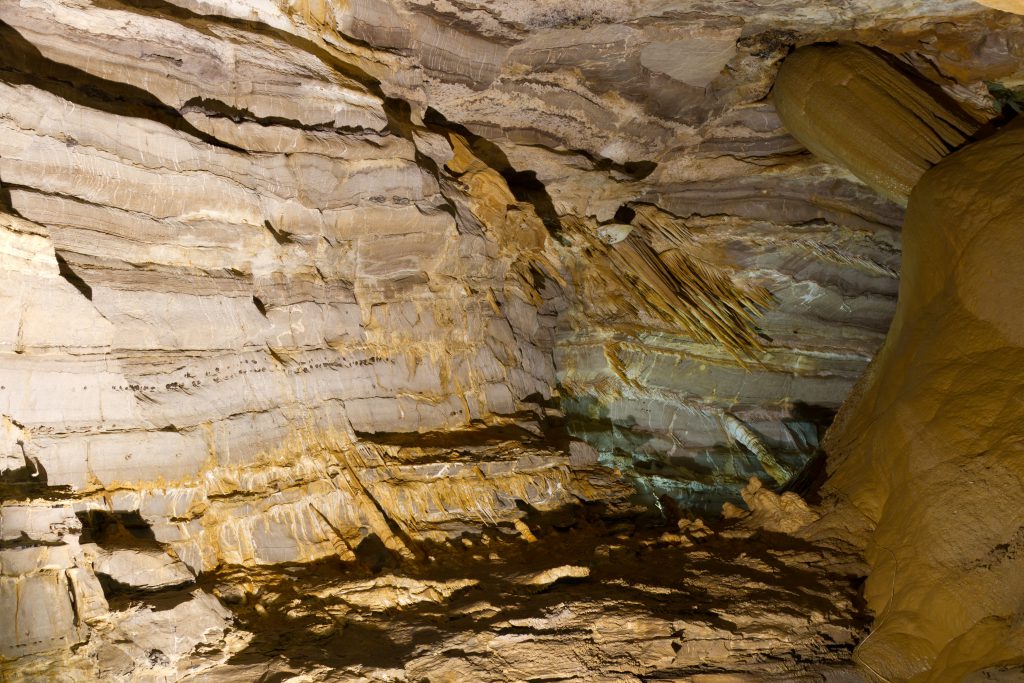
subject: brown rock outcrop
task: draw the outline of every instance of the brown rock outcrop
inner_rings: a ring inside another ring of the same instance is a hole
[[[954,681],[980,669],[1024,666],[1024,551],[1024,519],[1020,503],[1024,498],[1024,459],[1019,437],[1024,431],[1024,410],[1019,399],[1024,363],[1024,326],[1018,305],[1024,292],[1020,229],[1024,219],[1024,128],[1016,125],[950,156],[924,175],[912,193],[904,229],[904,260],[899,302],[891,332],[868,374],[841,412],[826,444],[835,467],[827,487],[868,519],[873,529],[867,551],[872,567],[865,594],[877,618],[872,634],[858,647],[858,659],[883,680]]]
[[[883,58],[860,44],[805,46],[787,58],[780,69],[773,91],[773,98],[780,117],[791,133],[815,155],[849,169],[852,173],[885,196],[903,205],[923,173],[953,150],[964,144],[980,125],[965,114],[954,109],[951,101],[939,101]]]

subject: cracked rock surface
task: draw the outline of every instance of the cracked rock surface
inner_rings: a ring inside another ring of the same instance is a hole
[[[682,520],[679,533],[639,530],[627,521],[612,526],[582,520],[572,529],[537,524],[542,537],[533,543],[486,534],[465,545],[434,547],[429,565],[402,565],[370,557],[344,568],[334,561],[268,568],[226,568],[202,578],[204,589],[146,596],[136,593],[127,609],[115,603],[89,642],[58,665],[64,680],[91,680],[99,672],[127,677],[213,681],[293,680],[432,681],[641,681],[645,680],[766,681],[862,681],[848,654],[866,625],[856,606],[856,560],[848,573],[835,572],[836,561],[852,557],[794,538],[754,530],[722,536],[698,522]],[[20,673],[41,678],[56,674],[57,663],[44,655],[19,659]],[[106,643],[117,635],[130,640]]]
[[[836,41],[882,52],[982,129],[1014,109],[1024,77],[1024,18],[963,0],[853,0],[849,2],[598,2],[594,0],[6,0],[0,8],[0,600],[0,667],[17,681],[56,677],[162,680],[618,680],[860,680],[849,659],[865,623],[856,593],[864,567],[836,535],[789,536],[821,516],[785,487],[807,493],[821,469],[820,438],[886,335],[896,305],[904,211],[845,169],[811,155],[782,125],[772,87],[781,62],[794,47]],[[715,527],[724,502],[734,524]]]

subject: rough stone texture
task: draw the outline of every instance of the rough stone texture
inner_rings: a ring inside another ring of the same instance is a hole
[[[842,44],[804,47],[787,58],[779,72],[773,91],[773,98],[783,123],[797,139],[816,155],[845,167],[882,194],[904,205],[922,174],[951,151],[963,145],[978,128],[978,123],[965,114],[954,109],[954,103],[939,100],[881,57],[861,45]]]
[[[116,617],[113,634],[140,633],[126,642],[93,639],[58,664],[44,656],[22,658],[22,670],[43,679],[58,669],[63,681],[91,681],[101,670],[133,681],[162,677],[215,682],[269,680],[358,681],[523,681],[556,678],[570,682],[667,680],[711,682],[812,681],[859,683],[865,680],[849,662],[849,650],[864,629],[857,614],[852,576],[834,571],[845,555],[777,535],[747,534],[727,539],[697,522],[686,522],[701,531],[661,534],[633,530],[631,525],[581,527],[571,532],[551,529],[537,542],[482,535],[465,547],[436,548],[430,565],[339,570],[334,562],[287,568],[230,568],[207,576],[208,590],[222,597],[236,621],[225,635],[226,612],[211,594],[197,591],[175,607],[158,611],[138,607]],[[199,644],[204,645],[189,657],[183,653]],[[576,564],[557,564],[567,554]]]
[[[270,37],[227,26],[219,39],[175,19],[71,3],[20,3],[1,10],[14,51],[6,84],[0,173],[11,208],[4,225],[7,326],[0,402],[11,423],[26,433],[8,442],[7,459],[37,472],[45,483],[78,491],[78,507],[141,517],[156,537],[195,570],[233,563],[298,561],[337,553],[372,533],[400,546],[379,507],[410,534],[459,532],[459,520],[499,522],[517,518],[516,497],[540,508],[618,495],[615,484],[568,471],[566,453],[525,439],[548,428],[541,404],[550,398],[557,286],[522,280],[523,250],[471,212],[452,210],[452,201],[466,202],[461,186],[416,162],[414,143],[388,129],[383,99],[339,73],[332,60]],[[134,53],[148,39],[165,58],[152,62],[172,74],[151,86]],[[439,432],[433,456],[391,444],[388,434]],[[213,72],[191,53],[206,45],[219,65],[230,50],[245,83]],[[103,59],[80,60],[67,53],[95,45]],[[222,93],[203,90],[210,80],[235,89]],[[473,456],[453,460],[448,454],[461,445]],[[307,88],[321,99],[298,106]],[[114,496],[83,498],[82,493],[114,490]],[[444,473],[444,487],[423,486]],[[93,74],[69,65],[87,62]],[[283,95],[281,79],[295,80]]]
[[[1024,519],[1019,502],[1024,499],[1024,471],[1019,442],[1024,420],[1018,397],[1024,332],[1017,304],[1024,289],[1024,273],[1019,265],[1024,178],[1024,128],[1017,125],[948,157],[925,175],[912,192],[904,233],[904,265],[899,304],[891,331],[870,372],[845,408],[829,437],[829,451],[838,464],[827,486],[867,520],[872,531],[867,554],[873,568],[864,593],[877,618],[874,631],[857,649],[860,661],[887,680],[952,681],[984,668],[1012,666],[1018,676],[1024,674],[1024,633],[1020,628],[1024,595]]]
[[[0,508],[0,612],[6,616],[0,625],[0,658],[8,659],[75,645],[87,634],[86,622],[107,613],[107,602],[90,564],[90,551],[79,543],[82,527],[69,504],[35,501],[31,504],[6,504]]]
[[[182,562],[159,552],[148,552],[136,550],[119,549],[101,553],[93,562],[93,568],[95,572],[121,584],[137,588],[153,589],[175,586],[194,581],[194,576]]]
[[[983,122],[999,113],[984,81],[1020,86],[1024,19],[959,1],[884,0],[681,3],[674,2],[371,0],[9,0],[0,7],[0,432],[1,611],[19,616],[1,627],[0,652],[28,681],[45,675],[76,647],[83,679],[202,676],[239,654],[259,629],[235,629],[204,578],[217,571],[271,585],[312,562],[362,563],[371,571],[404,560],[388,579],[342,576],[350,602],[378,600],[390,625],[389,600],[443,597],[479,576],[419,577],[433,550],[488,534],[509,543],[544,541],[541,519],[571,528],[583,515],[628,516],[650,502],[670,521],[677,506],[718,510],[725,499],[737,504],[748,479],[786,482],[817,454],[820,435],[883,339],[895,304],[903,211],[840,168],[812,157],[785,130],[768,96],[780,62],[794,45],[848,40],[890,51]],[[856,611],[845,604],[822,618],[816,602],[790,591],[786,611],[758,600],[743,569],[733,575],[739,615],[693,627],[714,642],[714,666],[700,670],[700,636],[679,676],[818,676],[814,667],[844,660],[856,634],[826,657],[806,624],[846,630]],[[647,636],[618,636],[606,669],[593,645],[572,675],[590,681],[659,671],[664,642],[638,664],[634,653]],[[632,591],[644,592],[638,614],[601,624],[647,634],[670,628],[654,606],[662,592],[624,587],[614,602],[628,612]],[[451,642],[451,678],[464,678],[469,633],[456,624],[446,636],[406,644]],[[516,577],[566,566],[591,583],[600,571],[576,556],[508,569]],[[701,580],[678,607],[683,622],[706,608],[709,580]],[[175,576],[197,575],[198,587],[141,577],[156,559]],[[240,578],[219,596],[260,613]],[[239,680],[255,680],[269,670],[245,657],[231,661]],[[812,573],[830,596],[850,581],[828,576],[830,555]],[[754,499],[764,510],[801,507],[766,490]],[[514,624],[489,631],[503,648],[517,648]],[[687,549],[705,532],[695,525],[676,535]],[[419,676],[391,662],[378,677]],[[778,568],[805,577],[796,557]],[[170,643],[135,642],[137,630]],[[597,597],[579,619],[598,619]],[[499,656],[486,664],[493,677],[504,670]]]

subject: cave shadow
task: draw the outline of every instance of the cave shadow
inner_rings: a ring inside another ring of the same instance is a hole
[[[12,197],[10,191],[3,183],[2,177],[0,177],[0,212],[6,213],[18,218],[24,218],[14,206]]]
[[[70,486],[64,485],[53,486],[49,484],[47,471],[42,462],[26,453],[24,441],[19,440],[15,443],[20,449],[24,462],[22,467],[0,471],[0,503],[9,503],[36,498],[52,501],[71,498],[73,494]]]
[[[276,656],[301,669],[316,664],[337,668],[360,666],[375,668],[401,668],[419,644],[432,641],[425,633],[407,642],[398,642],[390,637],[387,627],[340,617],[333,623],[303,619],[287,619],[283,613],[272,612],[267,618],[240,618],[240,626],[255,635],[243,650],[231,656],[226,663],[230,666],[264,664]]]
[[[810,566],[787,563],[779,553],[799,554],[819,550],[809,543],[786,535],[758,532],[749,538],[731,539],[715,535],[691,547],[656,542],[662,530],[644,530],[631,522],[610,524],[606,511],[594,510],[594,521],[580,521],[566,529],[564,509],[551,517],[524,504],[519,506],[538,527],[538,542],[487,532],[474,536],[473,544],[439,544],[429,548],[432,562],[408,562],[394,568],[396,574],[419,580],[473,579],[476,583],[454,593],[447,601],[421,603],[376,611],[347,606],[323,592],[323,586],[369,578],[369,569],[328,560],[302,566],[267,587],[262,616],[254,609],[235,610],[242,627],[256,634],[245,650],[233,656],[228,664],[262,664],[275,657],[297,668],[317,664],[336,668],[358,666],[400,668],[412,659],[444,647],[462,634],[490,632],[497,636],[537,633],[535,627],[520,622],[555,614],[570,606],[604,603],[661,620],[699,621],[728,632],[737,628],[726,615],[761,609],[794,609],[834,614],[837,589],[856,604],[859,578],[830,576]],[[530,585],[522,579],[538,571],[566,564],[588,566],[590,575],[563,578],[541,585]],[[708,593],[707,577],[720,575],[747,588]],[[850,617],[835,617],[832,622],[858,632],[868,621],[857,612]],[[285,616],[298,600],[304,604],[306,614]],[[440,649],[441,656],[462,657],[459,649]],[[478,605],[490,605],[495,612],[479,612]]]
[[[896,71],[906,77],[918,88],[947,110],[954,113],[966,122],[975,122],[979,127],[971,134],[965,136],[965,141],[956,147],[944,142],[948,154],[956,151],[992,135],[1017,117],[1021,113],[1008,102],[1001,100],[997,92],[993,92],[990,82],[986,84],[998,107],[996,115],[988,121],[979,122],[953,97],[937,83],[928,78],[911,65],[889,52],[877,46],[858,43],[880,58]]]
[[[817,432],[816,444],[804,464],[778,491],[783,492],[794,492],[812,504],[819,504],[821,500],[820,490],[827,479],[827,454],[823,446],[824,437],[836,418],[838,409],[825,406],[808,404],[801,401],[793,402],[791,413],[791,420],[814,426]]]
[[[142,88],[96,76],[74,66],[56,61],[44,56],[36,47],[12,26],[0,20],[0,44],[5,48],[0,51],[0,81],[14,86],[27,85],[37,88],[69,102],[112,115],[146,119],[163,125],[217,147],[245,153],[243,149],[220,140],[196,128],[178,111]],[[68,137],[67,145],[78,144]]]
[[[440,112],[428,107],[423,118],[425,125],[433,132],[444,135],[448,132],[455,132],[467,140],[475,156],[502,176],[516,200],[531,204],[547,229],[553,236],[558,237],[561,232],[561,223],[551,197],[547,191],[545,185],[539,180],[535,171],[517,171],[499,146],[469,130],[466,126],[448,121]]]
[[[82,525],[82,532],[80,540],[83,543],[95,543],[105,549],[163,550],[163,546],[158,542],[150,525],[138,511],[123,511],[113,512],[101,509],[87,509],[75,512]]]

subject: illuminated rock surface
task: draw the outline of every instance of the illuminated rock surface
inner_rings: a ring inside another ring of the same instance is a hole
[[[1020,627],[1024,594],[1024,521],[1019,504],[1024,498],[1024,465],[1019,442],[1024,416],[1018,401],[1024,355],[1024,322],[1015,303],[1024,289],[1024,271],[1019,267],[1020,231],[1024,214],[1024,130],[1018,124],[953,155],[924,175],[912,194],[904,230],[905,257],[899,307],[890,335],[865,380],[845,407],[830,440],[830,454],[837,464],[828,486],[863,515],[873,529],[867,555],[874,568],[865,589],[869,605],[878,615],[876,631],[859,649],[860,660],[890,680],[956,680],[978,669],[1012,667],[1016,675],[1024,674],[1024,630]]]
[[[774,99],[782,120],[792,134],[818,156],[844,166],[882,194],[904,205],[921,176],[950,152],[963,145],[979,126],[970,116],[955,109],[955,103],[940,101],[878,55],[861,45],[843,44],[807,47],[786,59],[774,86]]]
[[[780,484],[806,492],[821,469],[819,439],[886,336],[899,287],[902,208],[790,138],[769,95],[781,62],[795,46],[834,41],[878,47],[915,70],[980,125],[1009,109],[1024,78],[1024,18],[961,1],[639,3],[404,0],[13,0],[0,4],[0,615],[0,665],[11,678],[259,680],[642,680],[861,680],[849,657],[869,621],[856,596],[864,568],[845,532]],[[871,579],[868,598],[880,610],[879,580]],[[733,522],[711,521],[728,501]]]

